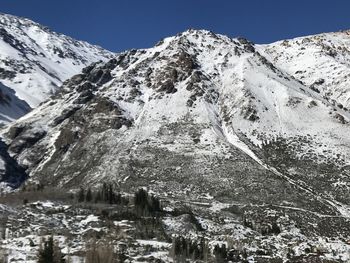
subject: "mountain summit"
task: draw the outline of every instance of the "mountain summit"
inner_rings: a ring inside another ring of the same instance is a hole
[[[295,242],[300,245],[309,242],[323,243],[319,240],[349,236],[350,202],[349,190],[350,182],[350,139],[348,135],[350,115],[349,68],[350,37],[348,32],[331,33],[288,40],[266,45],[257,45],[244,38],[231,38],[203,30],[191,30],[165,39],[150,49],[132,50],[118,54],[109,61],[93,63],[65,82],[55,95],[2,132],[11,157],[29,178],[27,182],[69,189],[97,187],[107,182],[126,193],[144,187],[175,206],[180,201],[192,205],[211,236],[218,237],[230,231],[243,238],[253,237],[270,247],[286,257],[288,244]],[[264,233],[270,237],[265,240],[259,233]],[[273,236],[281,231],[286,235]],[[238,230],[243,226],[252,230]],[[315,236],[322,238],[315,241]]]

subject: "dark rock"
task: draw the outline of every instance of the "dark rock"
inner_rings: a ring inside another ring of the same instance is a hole
[[[317,85],[310,85],[309,88],[314,91],[318,93],[320,93],[320,90],[315,86]]]
[[[65,81],[64,81],[62,85],[66,87],[72,88],[78,85],[84,81],[86,77],[86,75],[84,74],[78,74],[76,75],[75,75],[71,78]]]
[[[100,79],[104,73],[104,71],[102,69],[98,68],[93,68],[95,69],[91,70],[87,76],[87,80],[93,83],[97,83]]]
[[[112,76],[110,72],[111,71],[104,71],[102,75],[97,83],[97,84],[101,86],[102,85],[110,81],[111,79],[112,81]]]
[[[0,170],[0,182],[4,182],[9,186],[13,188],[16,188],[20,186],[22,182],[24,182],[27,177],[28,177],[24,169],[20,166],[18,164],[15,160],[15,159],[10,156],[8,152],[8,148],[6,144],[1,140],[0,141],[0,158],[3,162],[4,164],[4,168]]]
[[[256,52],[257,57],[258,55],[259,60],[262,64],[266,66],[274,72],[276,73],[278,71],[276,67],[269,61],[265,58],[267,57],[262,56],[260,53]]]
[[[96,86],[89,82],[84,82],[83,84],[79,85],[76,89],[77,92],[89,91],[93,91],[96,90]]]
[[[170,93],[176,93],[177,90],[174,85],[172,81],[171,80],[167,80],[158,87],[157,91],[161,92]]]
[[[88,74],[95,68],[98,63],[93,63],[88,66],[82,69],[82,73],[87,74]]]
[[[189,99],[188,99],[186,103],[186,104],[188,107],[192,107],[194,102],[193,100]]]
[[[317,85],[321,85],[325,83],[325,80],[322,78],[318,79],[312,84]]]
[[[20,52],[25,55],[31,54],[34,55],[38,55],[38,53],[31,49],[27,48],[25,44],[19,40],[17,39],[12,35],[5,29],[4,28],[0,28],[0,36],[3,40],[6,43]]]
[[[46,135],[46,131],[43,130],[39,128],[24,127],[22,132],[13,140],[9,146],[9,150],[13,153],[17,154],[21,153],[24,149],[29,148],[39,141],[41,139]]]
[[[18,136],[25,130],[26,126],[24,125],[12,125],[9,130],[6,134],[6,136],[10,138],[10,139],[14,139]]]
[[[250,44],[252,44],[249,40],[243,37],[238,37],[237,39],[239,42],[240,43],[243,45]]]
[[[74,102],[76,104],[85,104],[91,100],[93,99],[94,95],[92,91],[90,90],[84,90]]]
[[[103,66],[105,69],[112,70],[117,66],[118,62],[119,61],[115,58],[114,58],[110,60]]]
[[[60,124],[65,120],[73,115],[76,111],[80,109],[79,105],[78,107],[69,108],[64,110],[63,110],[62,114],[58,117],[57,117],[53,120],[52,125],[54,127]]]
[[[65,152],[69,149],[70,145],[76,141],[79,137],[79,135],[78,131],[73,131],[70,126],[62,128],[59,135],[55,142],[55,148],[56,148],[58,152]]]
[[[347,122],[344,117],[344,116],[338,113],[336,113],[334,117],[336,119],[341,123],[344,124],[348,123]]]
[[[191,77],[191,82],[193,83],[197,83],[201,81],[201,79],[202,73],[198,71],[194,71]]]
[[[245,51],[253,53],[255,52],[254,44],[245,38],[240,37],[236,39],[238,40],[240,44],[242,44]]]
[[[181,52],[178,58],[177,63],[183,70],[187,71],[187,72],[192,70],[198,67],[198,65],[197,64],[189,54],[185,52]]]
[[[0,67],[0,78],[3,79],[12,79],[16,77],[16,72],[8,70],[5,69]]]
[[[186,87],[186,90],[190,91],[191,90],[192,90],[194,86],[192,82],[189,82]]]
[[[135,98],[142,95],[142,92],[136,88],[134,88],[130,90],[129,95],[129,99],[133,101]]]
[[[250,106],[247,106],[243,108],[242,107],[241,113],[245,119],[252,121],[256,121],[260,119],[257,113],[257,110],[253,108],[253,107],[249,105]]]

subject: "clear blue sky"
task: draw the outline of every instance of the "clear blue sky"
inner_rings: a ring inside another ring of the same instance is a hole
[[[267,43],[286,38],[323,32],[336,31],[343,29],[350,29],[350,1],[343,0],[232,0],[0,0],[0,12],[26,17],[45,25],[58,32],[102,46],[113,51],[121,51],[126,49],[151,47],[162,38],[181,32],[189,28],[206,29],[231,36],[243,36],[256,43]]]

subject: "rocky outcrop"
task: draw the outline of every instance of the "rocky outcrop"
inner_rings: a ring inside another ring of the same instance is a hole
[[[8,151],[8,147],[6,145],[3,141],[0,141],[0,183],[5,183],[5,185],[10,187],[12,188],[16,188],[20,186],[25,180],[28,177],[25,171],[25,169],[18,165],[15,159],[9,155]]]
[[[277,65],[261,47],[243,39],[232,39],[205,31],[192,30],[166,39],[155,47],[147,50],[131,50],[117,55],[107,62],[96,62],[83,69],[81,73],[64,82],[59,92],[29,115],[14,124],[4,132],[9,153],[30,177],[29,182],[39,182],[44,185],[73,190],[81,187],[94,189],[108,182],[120,191],[129,193],[144,187],[162,196],[167,203],[194,206],[193,212],[178,213],[168,209],[180,225],[178,233],[182,235],[181,229],[209,233],[208,220],[215,221],[214,236],[239,234],[254,241],[258,237],[271,247],[277,242],[288,247],[291,242],[308,242],[315,237],[334,238],[345,235],[349,229],[346,211],[350,198],[347,188],[349,181],[348,114],[337,100],[331,101],[323,97],[322,89],[332,82],[327,76],[306,81],[299,79],[306,69],[293,70],[293,76]],[[288,49],[293,43],[289,41],[282,47]],[[321,92],[310,89],[313,83]],[[239,226],[233,230],[232,221]],[[196,215],[202,215],[202,219],[198,221]],[[179,226],[170,222],[169,226]]]

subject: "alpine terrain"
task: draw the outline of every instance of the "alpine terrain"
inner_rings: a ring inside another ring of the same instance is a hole
[[[112,53],[101,48],[54,32],[47,28],[28,19],[16,17],[11,15],[4,14],[0,14],[0,79],[1,83],[0,90],[0,123],[5,124],[17,119],[36,107],[59,89],[63,81],[80,72],[82,68],[94,62],[101,60],[106,60],[112,57]]]
[[[2,152],[3,166],[13,169],[2,177],[3,203],[4,240],[0,244],[8,258],[16,262],[23,260],[35,262],[42,238],[52,235],[65,260],[95,262],[93,256],[109,255],[118,262],[291,262],[350,262],[350,135],[350,31],[323,34],[282,41],[266,45],[257,45],[244,38],[231,38],[203,30],[190,30],[163,40],[151,49],[132,50],[117,54],[106,62],[94,62],[56,88],[62,81],[96,58],[105,58],[111,55],[102,50],[53,33],[30,23],[25,34],[34,40],[38,34],[47,34],[55,45],[47,48],[47,41],[28,47],[22,49],[20,63],[34,63],[28,73],[10,69],[15,57],[4,72],[11,71],[17,77],[5,78],[4,85],[17,92],[12,93],[36,109],[2,129],[4,143]],[[49,96],[51,91],[57,92],[37,108],[39,102],[26,95],[29,88],[40,95],[40,102]],[[11,23],[11,33],[20,31],[14,39],[22,39],[21,26]],[[42,62],[50,72],[38,70]],[[2,20],[15,18],[5,16]],[[21,185],[17,190],[9,189]]]

